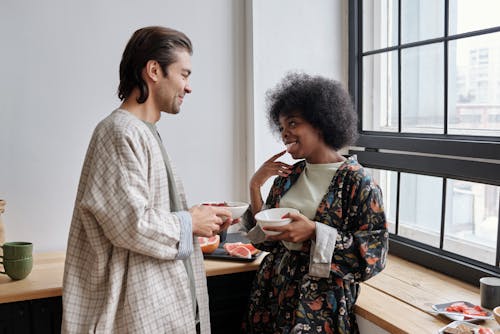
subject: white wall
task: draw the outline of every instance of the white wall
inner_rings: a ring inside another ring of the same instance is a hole
[[[265,94],[268,89],[273,88],[289,71],[299,71],[315,75],[321,75],[339,80],[347,87],[348,25],[348,6],[347,1],[337,0],[316,0],[312,1],[296,0],[255,0],[247,3],[251,29],[253,33],[251,37],[253,52],[251,63],[253,94],[250,101],[249,130],[254,136],[254,141],[250,143],[249,152],[253,152],[252,159],[248,165],[249,173],[256,170],[264,161],[285,148],[279,137],[270,132],[265,111]],[[264,200],[272,182],[271,178],[262,189]],[[284,155],[281,160],[289,162],[294,162],[290,155]]]
[[[85,152],[93,129],[97,123],[120,104],[116,94],[118,82],[118,67],[125,44],[135,29],[148,25],[166,25],[183,31],[192,39],[194,46],[192,83],[193,93],[185,101],[180,115],[174,116],[163,116],[159,123],[159,129],[178,172],[184,181],[190,204],[209,199],[240,199],[247,195],[243,183],[245,135],[237,129],[244,129],[242,108],[244,61],[244,7],[242,1],[224,0],[198,1],[192,0],[102,1],[98,0],[76,1],[55,0],[39,1],[0,1],[0,40],[2,44],[0,55],[0,197],[8,201],[4,216],[7,240],[29,240],[34,242],[36,251],[60,250],[65,248],[78,180]]]
[[[120,104],[116,96],[119,63],[123,49],[130,36],[137,28],[148,25],[165,25],[184,31],[192,39],[194,46],[192,85],[193,93],[185,100],[180,115],[164,115],[158,125],[167,149],[185,186],[190,205],[206,200],[247,200],[248,177],[268,157],[281,149],[282,145],[270,134],[264,112],[264,92],[273,86],[291,69],[337,78],[347,84],[347,0],[209,0],[147,0],[139,2],[113,0],[103,1],[28,0],[0,2],[0,40],[2,44],[0,55],[0,197],[8,202],[3,216],[6,226],[7,240],[29,240],[35,242],[35,252],[65,249],[78,179],[86,148],[95,125]]]

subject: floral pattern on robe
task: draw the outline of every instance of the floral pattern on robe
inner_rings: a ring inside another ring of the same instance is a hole
[[[359,282],[365,281],[385,268],[388,248],[388,233],[381,191],[371,177],[353,156],[340,166],[317,209],[314,221],[336,228],[338,233],[328,278],[313,277],[309,272],[311,241],[304,242],[301,251],[290,251],[279,241],[268,241],[254,245],[260,249],[270,252],[262,262],[252,287],[248,313],[243,325],[243,332],[248,333],[359,333],[353,309],[360,290]],[[287,177],[276,177],[266,202],[266,207],[279,207],[280,199],[294,184],[305,167],[305,161],[300,161],[293,166],[292,173]]]

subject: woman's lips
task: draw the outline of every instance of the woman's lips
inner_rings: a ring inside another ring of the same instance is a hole
[[[285,144],[287,152],[290,152],[291,148],[297,143],[295,142],[291,142],[286,144]]]

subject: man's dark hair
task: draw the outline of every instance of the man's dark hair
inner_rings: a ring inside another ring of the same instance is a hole
[[[120,82],[118,90],[118,96],[122,101],[129,97],[135,87],[139,88],[140,94],[136,102],[143,103],[147,100],[149,93],[147,85],[142,76],[142,71],[149,60],[156,60],[160,65],[164,75],[168,75],[166,68],[177,60],[175,52],[182,48],[192,54],[193,52],[191,41],[184,33],[168,28],[159,26],[143,27],[133,33],[123,53],[120,65]]]
[[[279,132],[279,117],[292,115],[297,113],[315,128],[321,132],[324,142],[333,149],[338,150],[349,145],[354,144],[358,136],[357,127],[357,115],[354,109],[350,95],[343,87],[340,82],[319,76],[312,76],[301,73],[289,73],[274,89],[267,91],[267,106],[268,118],[273,132]]]

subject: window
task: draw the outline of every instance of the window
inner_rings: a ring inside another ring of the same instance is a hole
[[[500,3],[496,0],[358,0],[349,2],[349,88],[359,114],[360,140],[351,150],[362,164],[368,168],[383,190],[385,207],[391,235],[390,252],[416,262],[477,285],[479,276],[495,274],[500,276],[500,24],[497,14],[500,10]]]

